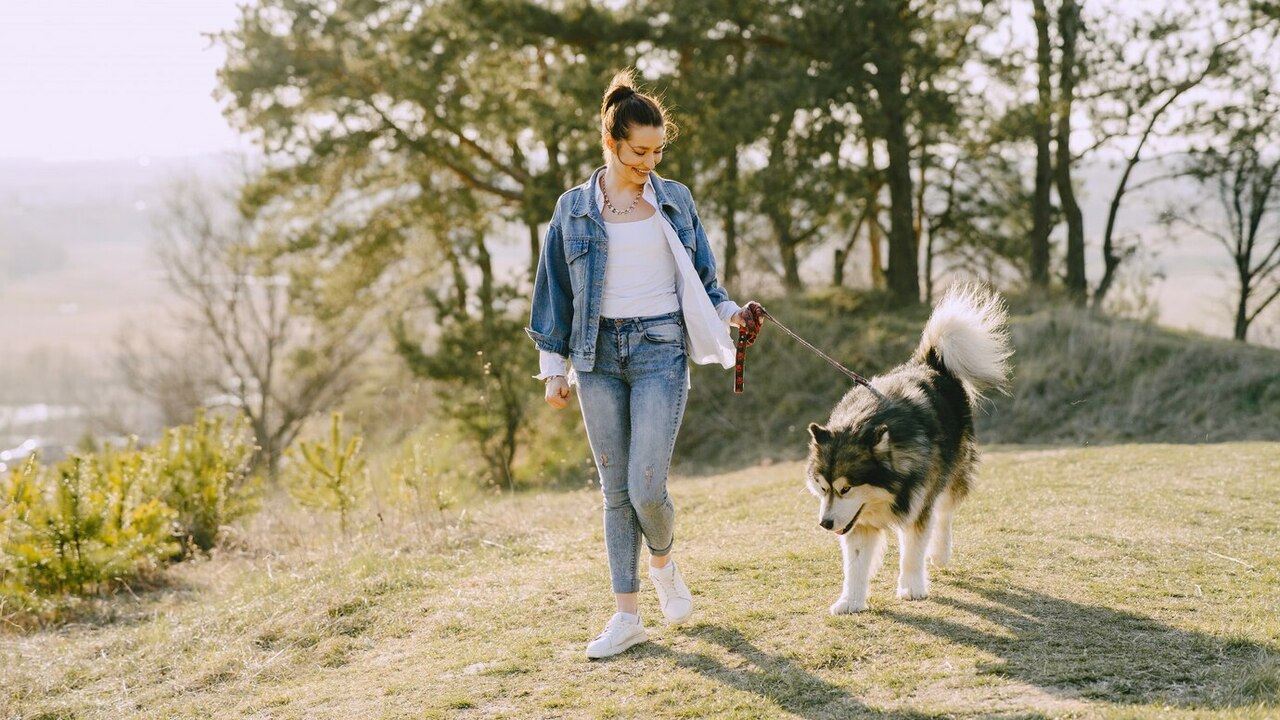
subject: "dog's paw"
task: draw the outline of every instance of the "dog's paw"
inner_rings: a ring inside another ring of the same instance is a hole
[[[865,611],[869,608],[865,601],[853,601],[845,597],[841,597],[838,601],[831,606],[829,610],[832,615],[852,614]]]
[[[914,578],[900,578],[897,593],[898,599],[913,600],[922,600],[927,598],[929,593],[928,582],[924,577],[918,577]]]
[[[931,550],[927,560],[934,566],[940,568],[945,568],[950,564],[951,558],[951,552],[949,548],[947,549],[937,549]]]

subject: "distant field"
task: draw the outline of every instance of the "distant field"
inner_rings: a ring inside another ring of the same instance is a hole
[[[814,502],[800,487],[800,464],[776,464],[723,475],[674,480],[678,556],[700,606],[694,624],[664,628],[647,582],[641,600],[653,640],[611,661],[587,662],[582,649],[611,613],[597,494],[591,490],[498,499],[421,534],[376,527],[352,543],[319,534],[316,523],[261,518],[240,542],[242,551],[174,571],[173,587],[116,602],[106,619],[25,635],[0,635],[0,718],[521,718],[672,717],[790,718],[1075,717],[1277,717],[1280,708],[1280,443],[1193,445],[1131,445],[1081,449],[988,449],[979,490],[958,514],[955,565],[934,575],[933,596],[922,603],[894,599],[895,547],[873,585],[870,612],[833,619],[825,610],[839,593],[840,565],[835,541],[816,528]]]

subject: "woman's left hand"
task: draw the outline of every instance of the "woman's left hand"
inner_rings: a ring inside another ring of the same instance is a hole
[[[729,320],[732,324],[745,330],[752,335],[758,334],[762,328],[764,317],[764,308],[756,301],[749,301],[745,306]]]

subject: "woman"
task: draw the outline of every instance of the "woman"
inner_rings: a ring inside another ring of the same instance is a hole
[[[757,303],[741,309],[717,283],[714,258],[687,187],[654,173],[673,127],[657,99],[635,90],[630,70],[618,73],[605,93],[601,111],[604,164],[584,183],[560,196],[543,245],[535,283],[529,334],[541,352],[539,379],[545,379],[545,400],[558,410],[566,407],[575,376],[584,422],[602,484],[606,546],[617,612],[587,648],[588,658],[610,657],[648,638],[638,612],[640,542],[643,537],[650,554],[649,571],[664,615],[674,624],[688,620],[693,610],[692,597],[672,557],[674,511],[666,489],[667,474],[688,391],[688,361],[732,367],[735,352],[728,334],[729,323],[758,330]]]

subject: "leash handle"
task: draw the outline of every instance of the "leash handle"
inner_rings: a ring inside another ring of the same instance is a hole
[[[738,332],[735,363],[734,394],[741,394],[744,390],[744,370],[746,350],[757,338],[763,325],[763,319],[767,314],[762,306],[755,302],[749,302],[744,309],[749,312],[745,319],[746,325],[737,328]]]

